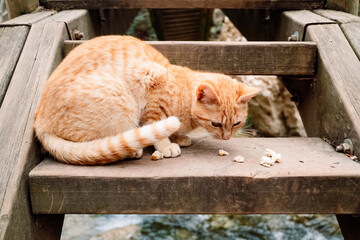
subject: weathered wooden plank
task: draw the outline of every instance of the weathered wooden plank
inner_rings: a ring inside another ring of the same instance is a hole
[[[0,59],[0,107],[4,97],[12,76],[14,70],[26,39],[29,31],[29,26],[0,27]]]
[[[297,11],[286,11],[282,13],[281,20],[279,28],[279,32],[277,36],[277,40],[281,40],[284,41],[289,39],[293,34],[298,35],[298,39],[293,39],[293,41],[303,41],[305,36],[306,28],[311,25],[326,24],[335,24],[335,22],[312,12],[307,10],[299,10]]]
[[[164,41],[158,42],[152,41],[147,43],[149,43],[165,55],[169,59],[172,64],[187,66],[193,69],[206,71],[221,72],[227,74],[231,74],[286,75],[304,75],[311,76],[315,74],[314,64],[315,66],[316,44],[309,42],[215,42],[168,42]],[[80,41],[65,41],[65,55],[75,47],[84,42]]]
[[[39,5],[39,0],[25,0],[27,1],[19,0],[5,0],[7,10],[9,19],[11,19],[21,15],[22,14],[26,13],[30,13],[36,9]]]
[[[296,81],[289,79],[283,79],[287,87],[299,100],[298,107],[306,130],[309,136],[326,137],[338,144],[342,143],[345,138],[349,138],[355,143],[355,153],[359,155],[360,134],[359,124],[360,119],[359,112],[360,112],[357,95],[360,89],[358,89],[358,77],[360,74],[360,63],[358,59],[341,29],[337,24],[321,24],[319,25],[312,25],[307,27],[305,40],[310,41],[315,41],[318,47],[317,76],[315,81]],[[283,21],[294,21],[293,18],[283,18]],[[288,26],[293,26],[289,23]]]
[[[326,137],[340,144],[345,138],[349,138],[353,141],[356,155],[360,155],[360,108],[358,94],[360,90],[358,82],[360,74],[360,62],[338,25],[314,25],[307,28],[306,40],[315,41],[318,47],[318,73],[316,82],[312,84],[311,95],[315,104],[302,107],[308,110],[303,111],[303,121],[309,135],[314,136]]]
[[[66,27],[64,23],[45,23],[37,23],[32,26],[13,75],[2,105],[0,112],[0,160],[1,164],[0,173],[0,239],[54,239],[53,234],[59,234],[59,229],[61,230],[61,221],[64,216],[36,216],[32,215],[31,209],[28,197],[28,172],[39,162],[39,156],[33,135],[33,116],[36,109],[42,93],[43,86],[49,75],[62,58],[62,51],[61,46],[68,35]],[[48,228],[46,227],[52,224],[57,224],[59,228]]]
[[[104,0],[100,1],[96,0],[40,0],[40,3],[47,8],[58,9],[97,9],[102,8],[106,9],[123,8],[231,8],[238,9],[242,8],[253,9],[269,9],[273,8],[278,9],[314,9],[323,7],[323,0],[274,0],[276,1],[260,0],[256,1],[250,0],[225,0],[221,1],[211,0],[179,0],[169,1],[147,0]]]
[[[348,40],[350,44],[358,58],[359,60],[360,58],[360,22],[358,23],[349,23],[343,24],[342,23],[341,28],[344,34]]]
[[[43,160],[30,174],[30,189],[33,211],[39,213],[138,213],[143,214],[156,213],[232,213],[236,214],[251,213],[360,213],[360,200],[358,196],[358,187],[360,183],[360,165],[341,154],[336,152],[326,143],[317,138],[255,138],[240,139],[225,141],[209,139],[197,140],[193,146],[183,149],[181,157],[173,159],[163,159],[159,161],[151,161],[150,153],[154,150],[148,148],[141,160],[122,161],[106,166],[76,166],[59,163],[50,159]],[[282,161],[268,169],[259,165],[260,158],[265,152],[266,147],[282,153]],[[245,162],[241,164],[232,161],[237,154],[245,157]],[[224,149],[231,154],[227,157],[218,157],[218,149]]]
[[[25,14],[7,21],[0,23],[0,26],[5,26],[24,25],[31,25],[44,19],[56,13],[54,12],[56,11],[42,11],[33,13],[27,14]]]
[[[349,23],[353,23],[355,22],[360,23],[360,17],[355,16],[351,14],[345,12],[332,10],[320,9],[318,10],[314,10],[314,13],[318,14],[322,16],[338,23],[339,24]]]
[[[71,39],[76,39],[75,35],[74,37],[76,31],[81,32],[83,36],[82,39],[89,39],[95,37],[94,29],[93,29],[91,20],[89,14],[90,13],[86,10],[66,10],[58,13],[44,20],[44,21],[49,22],[61,22],[65,23],[69,33],[70,33],[71,37]]]
[[[317,10],[313,12],[332,20],[339,24],[341,29],[348,40],[358,58],[360,59],[360,17],[355,16],[350,14],[338,11],[330,10]]]

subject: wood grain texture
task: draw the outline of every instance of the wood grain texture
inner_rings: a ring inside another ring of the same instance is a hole
[[[338,24],[349,23],[353,23],[355,22],[360,23],[360,17],[355,16],[351,14],[341,11],[330,10],[322,9],[317,9],[319,10],[314,10],[314,14],[315,13],[329,19],[334,21],[338,23]]]
[[[14,70],[26,39],[29,31],[29,26],[0,27],[0,87],[0,107],[4,97],[11,79]]]
[[[348,40],[355,53],[358,57],[360,60],[360,17],[355,16],[351,14],[343,12],[331,10],[316,10],[314,12],[329,19],[338,23],[345,36]]]
[[[40,3],[47,8],[58,9],[97,9],[102,8],[106,9],[123,8],[230,8],[239,9],[243,8],[252,9],[314,9],[323,7],[323,1],[319,0],[276,0],[272,1],[264,0],[255,1],[251,0],[225,0],[221,1],[211,0],[177,0],[169,1],[147,0],[95,0],[40,0]]]
[[[358,58],[359,60],[360,58],[360,22],[358,23],[349,23],[343,24],[342,23],[341,28],[344,34],[348,40],[350,44]]]
[[[189,67],[196,70],[219,72],[236,75],[241,74],[274,75],[300,75],[313,76],[315,72],[315,68],[316,44],[308,42],[230,42],[158,42],[147,42],[164,54],[170,61],[173,64]],[[78,41],[65,41],[65,55],[75,47],[84,42]]]
[[[326,24],[335,24],[335,22],[319,15],[307,10],[299,10],[297,11],[285,11],[282,13],[277,39],[283,41],[287,41],[290,36],[297,32],[299,37],[298,41],[303,41],[305,36],[306,28],[311,25]]]
[[[312,85],[311,94],[315,102],[312,106],[303,107],[308,109],[307,115],[303,115],[304,124],[310,136],[315,136],[326,137],[340,144],[345,138],[349,138],[353,141],[356,155],[360,155],[360,107],[358,95],[360,88],[359,84],[360,68],[360,62],[343,33],[338,25],[314,25],[307,28],[306,40],[315,41],[318,47],[318,73],[316,82]],[[307,121],[308,117],[312,120],[316,115],[317,121]]]
[[[32,26],[14,72],[0,111],[0,158],[1,165],[0,172],[0,239],[53,239],[55,234],[59,234],[59,228],[48,228],[46,227],[57,222],[61,232],[61,221],[64,216],[34,216],[31,211],[30,203],[28,197],[28,173],[39,161],[38,147],[33,135],[33,117],[42,93],[43,86],[49,75],[62,58],[62,51],[61,47],[68,34],[64,23],[51,22],[35,23]]]
[[[11,19],[20,16],[21,14],[30,13],[36,9],[39,5],[39,0],[25,0],[27,1],[19,0],[5,0],[7,11],[9,19]]]
[[[108,166],[76,166],[64,164],[48,159],[40,163],[30,174],[30,188],[33,212],[38,213],[105,213],[137,213],[141,214],[166,213],[225,213],[229,214],[270,213],[360,213],[360,200],[357,195],[360,182],[360,165],[341,154],[318,138],[243,138],[226,141],[207,139],[197,140],[191,147],[183,149],[181,157],[151,161],[150,153],[154,150],[148,148],[141,160],[122,161]],[[270,148],[282,154],[282,162],[269,168],[259,166],[260,157],[265,153],[265,148]],[[245,163],[234,163],[233,158],[239,154],[245,157]],[[231,153],[228,157],[217,156],[220,148]]]
[[[31,25],[48,17],[56,13],[53,11],[46,10],[48,11],[43,11],[27,14],[22,15],[18,17],[11,19],[2,23],[0,23],[0,26],[4,26],[25,25]]]
[[[68,31],[71,36],[71,39],[74,39],[73,34],[75,30],[78,30],[83,33],[84,37],[83,39],[89,39],[95,37],[94,29],[93,29],[91,20],[89,14],[90,13],[86,10],[64,10],[66,11],[61,11],[54,15],[44,20],[46,22],[54,22],[65,23]]]

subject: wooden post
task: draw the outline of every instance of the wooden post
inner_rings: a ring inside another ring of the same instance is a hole
[[[0,195],[0,240],[24,239],[28,240],[43,239],[60,239],[63,219],[63,214],[34,215],[31,206],[28,189],[28,174],[32,168],[40,162],[41,156],[33,131],[33,117],[42,93],[43,86],[54,68],[59,64],[63,57],[62,52],[63,43],[65,39],[70,39],[72,30],[77,29],[83,32],[85,36],[92,36],[92,32],[88,24],[88,15],[86,10],[78,10],[74,11],[64,11],[53,16],[45,14],[31,14],[31,16],[20,16],[21,20],[12,19],[3,28],[9,28],[10,24],[25,25],[30,28],[20,55],[16,63],[15,69],[11,75],[11,81],[7,90],[0,109]],[[38,22],[33,24],[32,17]],[[8,42],[5,46],[13,46]],[[20,30],[17,34],[21,35]]]
[[[337,10],[342,11],[358,16],[359,6],[359,0],[328,0],[327,3],[329,9]]]
[[[26,13],[30,13],[36,9],[39,5],[39,0],[5,0],[7,10],[9,19],[11,19]]]
[[[347,214],[340,214],[336,215],[342,234],[345,240],[359,240],[360,238],[360,217]]]

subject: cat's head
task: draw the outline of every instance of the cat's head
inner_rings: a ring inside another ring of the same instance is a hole
[[[229,77],[224,75],[216,74],[209,79],[200,82],[200,84],[196,86],[191,112],[192,114],[192,118],[208,131],[214,138],[227,140],[245,124],[247,117],[247,102],[258,93],[259,89],[252,87],[250,87]]]

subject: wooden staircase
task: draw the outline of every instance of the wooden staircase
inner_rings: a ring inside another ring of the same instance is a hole
[[[33,135],[33,117],[48,76],[68,52],[82,42],[74,41],[76,33],[82,32],[86,39],[94,37],[96,32],[88,10],[68,10],[57,13],[46,11],[21,16],[0,25],[0,52],[5,56],[7,65],[0,67],[0,96],[3,100],[0,109],[0,163],[0,239],[59,239],[64,213],[96,213],[100,214],[119,213],[170,213],[222,213],[237,214],[260,213],[329,213],[337,215],[345,239],[360,239],[360,219],[352,216],[360,213],[360,165],[336,150],[320,138],[325,137],[338,145],[345,139],[351,139],[356,156],[360,154],[360,108],[357,95],[359,89],[360,71],[359,53],[360,19],[352,15],[336,11],[318,9],[314,10],[279,11],[274,35],[278,42],[225,43],[221,42],[150,42],[174,63],[197,69],[221,72],[232,75],[243,74],[278,75],[286,86],[298,99],[298,107],[304,122],[309,138],[235,138],[229,141],[219,141],[208,138],[196,140],[191,147],[183,149],[180,158],[150,161],[151,148],[147,149],[141,160],[122,161],[106,166],[73,166],[59,163],[39,153],[39,146]],[[293,9],[311,9],[324,7],[322,1],[299,0],[275,1],[230,1],[146,1],[44,0],[40,3],[49,8],[61,9],[82,8],[213,8],[217,7],[233,9],[247,8],[251,9],[270,8],[278,10]],[[282,154],[282,162],[267,169],[258,163],[266,148],[270,148]],[[236,163],[232,161],[237,154],[245,157],[245,163]],[[230,152],[229,157],[220,157],[217,153],[220,148]],[[295,35],[298,41],[288,42],[288,37]]]

